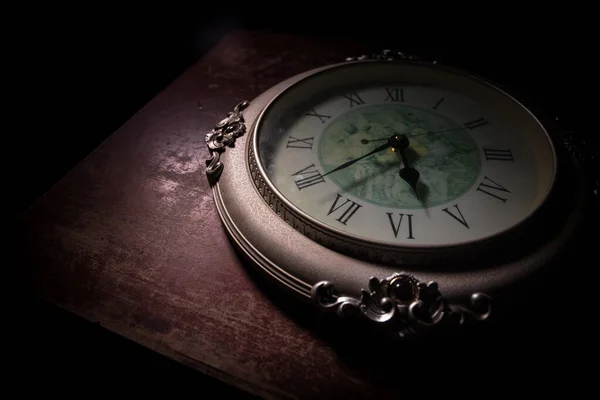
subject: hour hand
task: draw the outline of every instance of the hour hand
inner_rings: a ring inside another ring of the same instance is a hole
[[[414,191],[416,198],[420,201],[417,190],[417,185],[420,174],[416,169],[412,168],[409,164],[405,148],[399,148],[398,150],[402,159],[404,167],[400,169],[399,173],[400,177],[408,183]]]

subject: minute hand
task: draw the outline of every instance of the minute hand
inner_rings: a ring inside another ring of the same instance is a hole
[[[388,141],[389,142],[385,144],[378,147],[372,151],[360,157],[345,163],[322,175],[323,176],[325,176],[332,173],[352,165],[357,162],[369,156],[386,149],[390,147],[391,143]]]

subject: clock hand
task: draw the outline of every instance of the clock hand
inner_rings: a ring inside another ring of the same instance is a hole
[[[402,159],[404,167],[400,169],[399,173],[400,177],[408,183],[414,191],[416,198],[420,201],[417,190],[417,185],[420,174],[417,170],[409,165],[408,159],[406,155],[405,148],[399,148],[398,150]]]
[[[431,131],[423,133],[411,135],[405,134],[403,135],[407,135],[411,137],[424,135],[428,134],[432,134],[443,133],[453,131],[463,130],[466,128],[453,128],[451,129],[442,130],[436,131]],[[362,139],[361,142],[363,144],[367,144],[373,142],[388,140],[390,140],[387,138],[384,138],[380,139],[370,139],[372,140],[366,139]]]
[[[386,149],[390,147],[391,146],[389,142],[379,147],[378,147],[372,151],[360,157],[347,162],[322,175],[323,176],[325,176],[332,173],[345,168],[352,165],[357,162],[369,156]]]
[[[394,135],[387,139],[387,143],[384,144],[376,148],[370,152],[362,156],[347,162],[322,175],[325,176],[332,173],[352,165],[357,162],[369,156],[384,150],[391,147],[394,148],[400,148],[408,145],[408,141],[404,135]]]

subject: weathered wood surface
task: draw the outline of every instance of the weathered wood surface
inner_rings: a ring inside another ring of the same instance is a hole
[[[462,391],[482,374],[488,384],[491,377],[505,378],[509,362],[512,380],[520,369],[544,366],[553,371],[558,359],[570,353],[569,345],[558,347],[555,340],[550,352],[537,333],[512,325],[493,339],[478,340],[449,338],[423,344],[409,343],[392,350],[360,332],[336,330],[330,320],[285,297],[243,264],[228,240],[215,209],[213,198],[203,171],[206,157],[205,134],[241,100],[249,100],[283,79],[310,68],[342,60],[349,55],[362,54],[365,49],[354,43],[241,31],[230,35],[136,114],[29,210],[25,226],[27,252],[20,257],[28,259],[30,283],[39,297],[158,352],[247,391],[268,398],[398,398],[401,391],[412,388],[415,375],[437,384],[444,376],[460,374],[465,381],[448,389]],[[564,337],[565,329],[541,331],[556,338]]]
[[[335,352],[311,330],[302,326],[265,293],[240,260],[228,240],[215,210],[212,194],[204,175],[205,135],[239,100],[249,100],[279,81],[307,69],[340,60],[360,50],[355,45],[236,31],[225,39],[129,120],[37,203],[27,215],[27,231],[34,269],[33,279],[37,295],[108,329],[239,387],[266,397],[329,397],[347,394],[349,398],[369,394],[369,385],[337,362]]]

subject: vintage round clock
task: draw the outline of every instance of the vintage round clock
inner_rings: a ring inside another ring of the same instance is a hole
[[[302,73],[278,84],[251,101],[241,103],[205,137],[210,151],[206,172],[213,188],[216,205],[231,240],[255,265],[287,289],[323,309],[361,316],[377,325],[388,325],[399,338],[441,325],[445,321],[483,320],[489,318],[495,293],[538,272],[564,247],[581,221],[586,200],[584,183],[553,124],[490,82],[463,71],[385,51],[381,56],[353,59]]]

